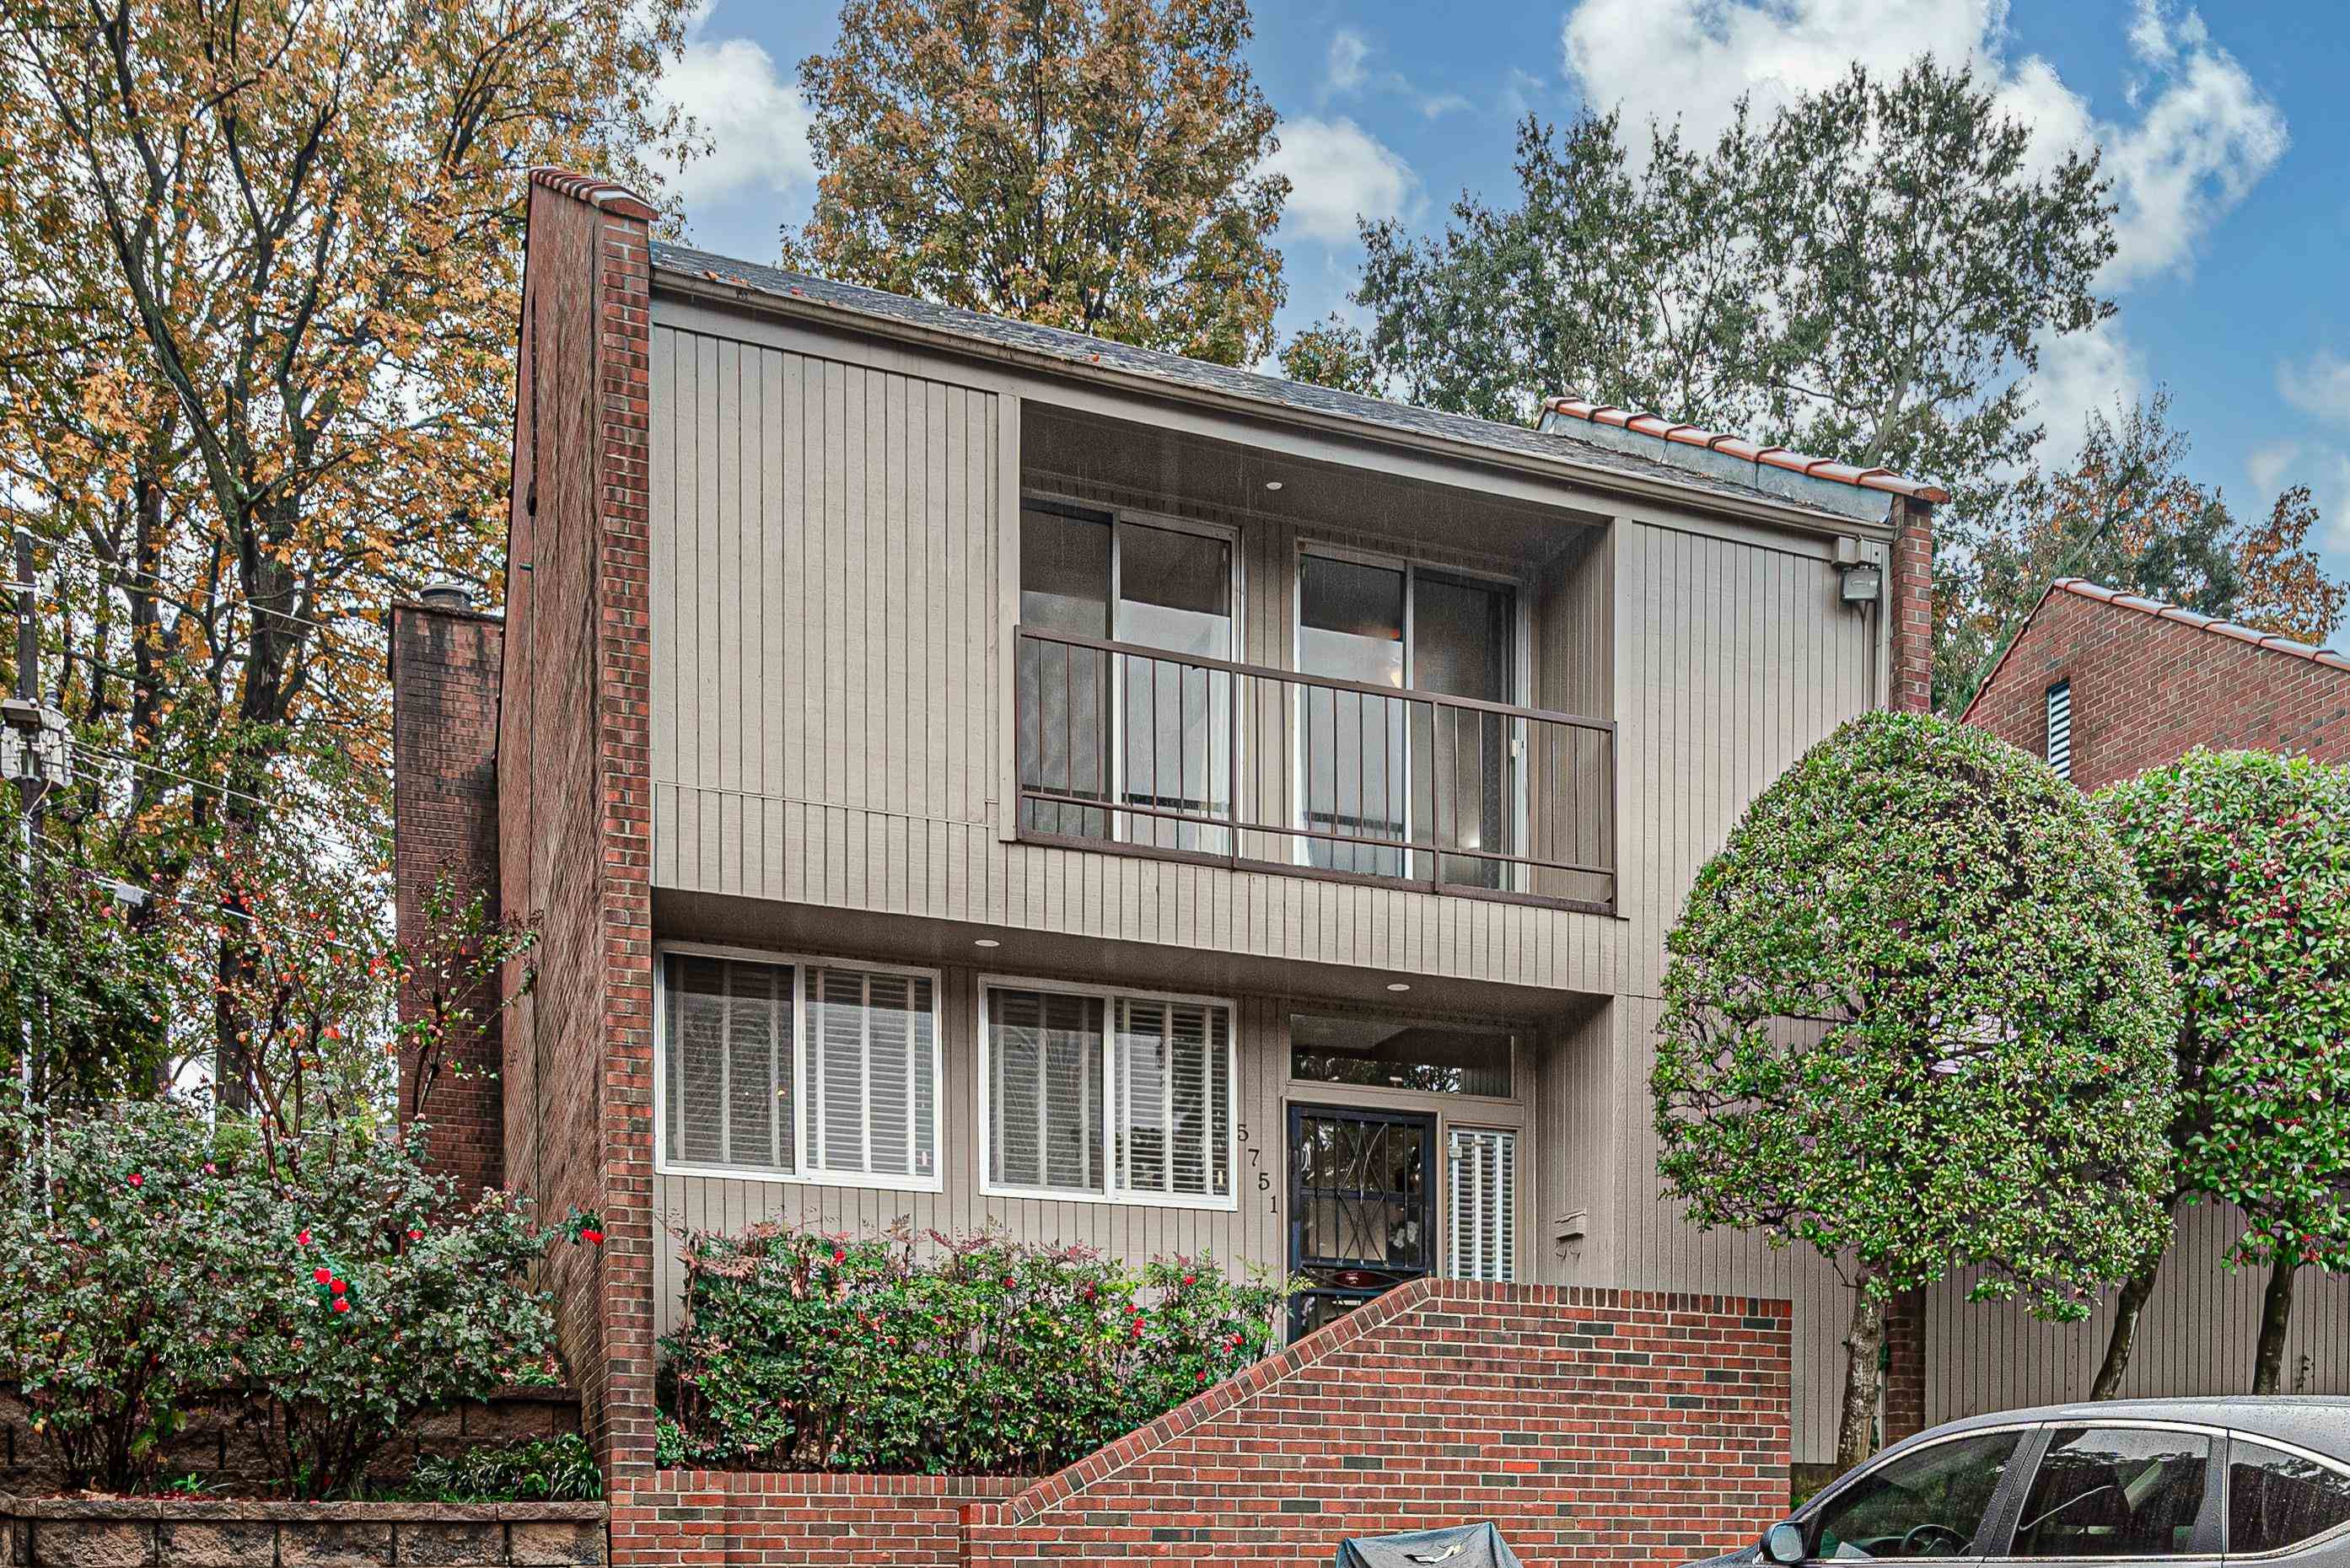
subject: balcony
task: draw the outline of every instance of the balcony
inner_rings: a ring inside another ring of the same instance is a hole
[[[1315,676],[1024,626],[1016,629],[1017,832],[1024,841],[1607,913],[1616,902],[1616,727],[1613,722],[1478,700]]]

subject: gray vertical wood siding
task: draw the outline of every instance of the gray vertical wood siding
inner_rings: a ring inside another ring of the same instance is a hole
[[[1620,723],[1612,834],[1620,846],[1620,918],[1007,842],[1004,589],[1019,482],[1087,494],[1085,475],[1017,472],[1018,400],[941,359],[826,352],[790,337],[720,336],[656,323],[652,378],[652,772],[656,887],[1550,988],[1562,994],[1527,1100],[1521,1255],[1531,1278],[1786,1296],[1797,1305],[1796,1455],[1819,1459],[1831,1449],[1844,1298],[1826,1266],[1743,1237],[1695,1234],[1658,1196],[1647,1092],[1663,938],[1695,872],[1754,794],[1837,722],[1876,701],[1875,627],[1838,603],[1825,543],[1623,517],[1592,527],[1563,521],[1556,550],[1529,563],[1237,512],[1243,661],[1289,667],[1297,549],[1310,539],[1517,574],[1526,591],[1529,701]],[[1278,1263],[1285,1243],[1275,1214],[1253,1208],[1250,1166],[1236,1214],[978,1196],[972,973],[950,970],[941,1007],[949,1116],[941,1127],[948,1190],[933,1195],[662,1175],[656,1207],[681,1225],[729,1227],[768,1217],[870,1231],[895,1220],[956,1231],[995,1219],[1021,1235],[1086,1242],[1129,1256],[1199,1251]],[[1268,1160],[1277,1154],[1284,1070],[1278,1004],[1247,1001],[1241,1020],[1243,1116]],[[1284,735],[1261,717],[1247,728],[1252,792],[1283,789]],[[1581,1245],[1560,1245],[1555,1222],[1573,1209],[1588,1212]],[[662,1258],[663,1314],[673,1311],[678,1269]]]
[[[2266,1268],[2230,1270],[2221,1261],[2244,1227],[2242,1215],[2230,1205],[2196,1205],[2181,1212],[2176,1238],[2135,1336],[2123,1397],[2248,1393],[2267,1278]],[[1929,1293],[1927,1418],[1932,1423],[1990,1410],[2085,1398],[2109,1340],[2115,1306],[2109,1294],[2088,1319],[2075,1324],[2040,1323],[2012,1303],[1968,1302],[1976,1276],[1971,1271]],[[2284,1393],[2350,1394],[2350,1280],[2312,1267],[2301,1272],[2280,1386]]]
[[[1613,987],[1621,948],[1617,921],[1556,909],[1024,845],[1000,839],[998,797],[1010,783],[996,711],[1009,628],[994,611],[1003,549],[1003,400],[989,390],[728,338],[657,327],[651,376],[654,885],[1382,969],[1402,969],[1601,993]],[[1294,537],[1261,526],[1243,533],[1245,646],[1258,662],[1285,663]],[[1264,736],[1258,788],[1274,789],[1279,753]]]

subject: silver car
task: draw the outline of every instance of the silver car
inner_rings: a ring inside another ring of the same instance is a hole
[[[1898,1444],[1829,1486],[1752,1546],[1711,1563],[1792,1564],[1894,1557],[1955,1559],[1976,1563],[2071,1562],[2105,1563],[2157,1559],[2186,1568],[2257,1559],[2350,1568],[2350,1397],[2250,1397],[2100,1402],[2012,1411],[1950,1422]]]

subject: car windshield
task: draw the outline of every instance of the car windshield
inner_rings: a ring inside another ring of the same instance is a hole
[[[1967,1555],[2001,1479],[2019,1443],[2020,1432],[1982,1433],[1936,1443],[1894,1459],[1860,1477],[1831,1499],[1821,1511],[1811,1553],[1814,1558],[1950,1557]]]

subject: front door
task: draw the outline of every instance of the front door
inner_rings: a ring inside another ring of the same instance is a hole
[[[1307,1283],[1292,1303],[1291,1334],[1293,1340],[1388,1290],[1433,1272],[1436,1256],[1434,1174],[1436,1117],[1431,1114],[1294,1105],[1287,1115],[1290,1181],[1288,1268]]]

